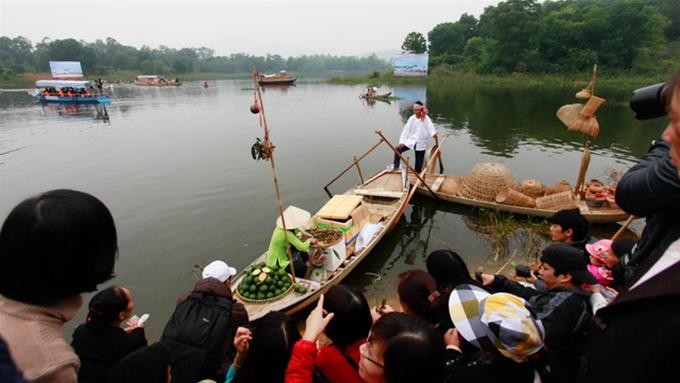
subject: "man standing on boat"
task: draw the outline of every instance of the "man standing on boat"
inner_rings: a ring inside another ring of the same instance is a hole
[[[427,109],[421,101],[416,101],[413,105],[413,110],[414,114],[409,118],[402,130],[399,140],[399,144],[396,148],[400,154],[411,149],[415,151],[416,158],[415,171],[420,173],[422,169],[425,152],[427,148],[429,137],[433,137],[437,146],[438,144],[438,139],[436,130],[432,121],[427,114]],[[400,156],[395,152],[393,166],[394,170],[399,169],[400,163]]]

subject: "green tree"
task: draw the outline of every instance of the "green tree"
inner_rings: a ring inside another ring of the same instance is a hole
[[[421,33],[415,32],[410,32],[406,37],[401,47],[401,49],[405,51],[409,51],[415,53],[425,53],[427,49],[427,43],[425,37]]]

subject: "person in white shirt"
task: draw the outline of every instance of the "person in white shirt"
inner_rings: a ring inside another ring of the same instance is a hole
[[[415,150],[416,159],[415,168],[416,172],[420,173],[422,169],[425,152],[427,148],[429,137],[434,137],[436,146],[438,144],[437,133],[431,119],[429,118],[427,109],[421,101],[416,101],[413,105],[413,110],[414,114],[409,118],[402,130],[399,140],[399,144],[396,148],[400,154],[411,149]],[[400,161],[400,156],[395,152],[393,166],[394,170],[399,169]]]

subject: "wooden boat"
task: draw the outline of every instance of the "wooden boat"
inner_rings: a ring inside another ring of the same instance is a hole
[[[181,81],[177,78],[167,79],[165,77],[158,75],[137,75],[134,83],[139,86],[177,86],[181,85]]]
[[[439,199],[443,201],[481,208],[496,210],[497,211],[529,216],[550,217],[558,210],[542,209],[503,204],[481,200],[473,199],[464,197],[456,192],[460,189],[461,181],[463,177],[451,175],[431,173],[425,175],[424,181],[427,186],[420,184],[417,189],[417,192],[425,196]],[[607,205],[600,207],[591,207],[587,205],[585,201],[577,198],[575,202],[581,213],[590,223],[611,223],[620,221],[624,221],[630,216],[619,208],[612,208]]]
[[[391,92],[387,92],[389,93],[379,94],[373,95],[361,94],[360,97],[366,99],[387,99],[391,97]]]
[[[276,74],[257,74],[257,80],[260,85],[291,85],[296,81],[296,77],[290,77],[286,71],[283,70]]]
[[[332,286],[341,282],[371,251],[398,221],[410,198],[409,187],[404,173],[385,170],[375,175],[363,183],[352,188],[345,192],[345,196],[360,196],[360,202],[368,211],[369,223],[380,224],[380,229],[370,240],[364,248],[350,254],[335,271],[325,271],[325,275],[321,282],[296,277],[297,282],[306,287],[307,291],[303,293],[291,291],[278,300],[262,303],[255,303],[251,300],[243,299],[237,292],[238,285],[246,275],[242,273],[237,277],[232,286],[236,298],[243,302],[251,320],[257,319],[274,310],[284,311],[288,313],[293,313],[316,301],[322,293],[326,291]],[[266,257],[266,252],[250,264],[255,265],[264,261]]]
[[[38,80],[35,84],[37,89],[32,93],[28,92],[32,96],[39,102],[44,103],[84,104],[97,104],[110,102],[110,98],[105,96],[98,96],[94,94],[94,82],[85,80],[80,81],[58,80]]]

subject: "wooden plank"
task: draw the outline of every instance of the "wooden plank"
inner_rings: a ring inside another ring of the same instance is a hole
[[[354,189],[354,193],[358,195],[367,196],[379,197],[394,198],[400,198],[403,196],[403,192],[399,192],[386,190],[374,189]]]
[[[441,186],[445,179],[445,177],[441,176],[442,177],[438,177],[434,182],[431,187],[431,190],[435,192],[439,190],[440,186]]]
[[[354,210],[361,202],[363,198],[358,195],[335,195],[314,215],[326,218],[340,220],[346,220]]]

